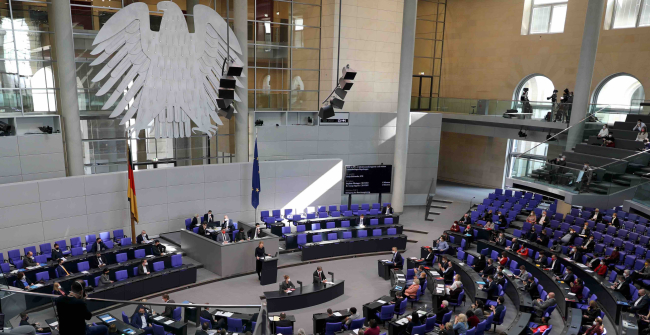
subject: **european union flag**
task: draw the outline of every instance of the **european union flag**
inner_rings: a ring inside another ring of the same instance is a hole
[[[257,137],[255,141],[254,159],[253,163],[252,182],[252,194],[251,203],[254,208],[257,208],[259,204],[259,195],[261,188],[260,184],[259,163],[257,144]]]

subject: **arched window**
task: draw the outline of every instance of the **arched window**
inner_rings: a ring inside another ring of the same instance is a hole
[[[638,107],[639,105],[645,98],[644,88],[638,79],[628,74],[620,73],[608,77],[600,83],[594,92],[593,101],[595,104],[604,106],[609,105],[611,109],[622,109],[626,110],[632,107]]]
[[[528,88],[529,90],[528,97],[530,101],[547,101],[547,97],[551,96],[555,88],[552,81],[544,75],[538,74],[533,74],[524,78],[517,87],[514,93],[513,100],[519,101],[524,88]]]

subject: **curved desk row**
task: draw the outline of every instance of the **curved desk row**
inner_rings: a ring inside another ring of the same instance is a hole
[[[567,258],[566,255],[558,254],[558,260],[562,265],[571,267],[575,275],[582,279],[587,287],[590,289],[590,294],[594,294],[598,297],[598,301],[603,307],[603,309],[609,318],[618,326],[620,317],[623,307],[627,305],[627,299],[621,293],[609,288],[611,284],[606,279],[599,276],[585,265],[577,263]],[[548,248],[524,239],[519,238],[520,243],[533,250],[534,253],[542,251],[549,256],[555,253]],[[510,239],[517,237],[509,234],[504,234]]]
[[[388,225],[383,224],[379,225],[371,225],[347,227],[341,227],[337,228],[313,230],[302,232],[297,232],[285,234],[286,249],[294,249],[298,248],[298,236],[305,235],[307,243],[313,243],[313,236],[317,235],[320,236],[322,241],[326,241],[329,233],[336,233],[338,238],[342,240],[344,232],[351,232],[353,238],[359,237],[358,234],[359,231],[366,231],[367,236],[372,236],[372,231],[375,229],[381,229],[383,235],[387,235],[387,230],[391,228],[395,228],[397,234],[403,234],[403,226],[398,224],[390,224]]]
[[[500,254],[504,251],[509,259],[516,261],[520,266],[524,265],[527,271],[533,275],[548,293],[554,292],[558,311],[565,320],[565,334],[569,335],[574,334],[578,334],[580,330],[582,319],[582,310],[572,307],[576,302],[575,298],[568,294],[570,287],[565,283],[554,280],[554,274],[550,271],[545,270],[537,266],[530,258],[524,259],[517,254],[498,245],[492,242],[487,242],[480,239],[477,243],[478,250],[488,249],[490,252],[494,250]],[[577,314],[581,316],[578,318],[573,316]]]
[[[275,312],[293,310],[313,306],[327,302],[336,298],[344,294],[344,280],[337,281],[333,284],[322,284],[320,283],[299,287],[291,293],[286,293],[280,290],[263,292],[267,302],[268,313]]]
[[[328,222],[334,222],[336,227],[341,227],[341,221],[350,221],[350,225],[359,225],[360,216],[341,216],[339,217],[316,218],[310,219],[304,219],[296,221],[290,219],[287,221],[293,222],[294,225],[305,225],[306,230],[311,230],[311,224],[316,223],[320,223],[322,227]],[[384,224],[384,220],[387,218],[393,218],[393,224],[399,224],[399,215],[386,215],[380,214],[378,215],[364,215],[364,224],[369,225],[371,219],[378,219],[379,224]],[[277,236],[282,236],[282,227],[284,227],[284,223],[282,222],[271,224],[271,233]]]
[[[406,249],[407,235],[383,235],[377,236],[361,238],[343,239],[313,243],[308,243],[302,246],[302,261],[341,256],[377,252],[386,251],[390,251],[392,247],[397,247],[399,251]]]

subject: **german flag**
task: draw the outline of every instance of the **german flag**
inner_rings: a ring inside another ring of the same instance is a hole
[[[130,205],[130,211],[133,218],[136,222],[139,222],[137,203],[135,185],[134,179],[132,159],[130,147],[127,142],[128,160],[128,190],[127,194]]]

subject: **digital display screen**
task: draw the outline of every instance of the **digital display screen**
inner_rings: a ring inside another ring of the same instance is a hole
[[[363,194],[386,193],[391,193],[392,165],[346,165],[344,192],[346,194]]]

